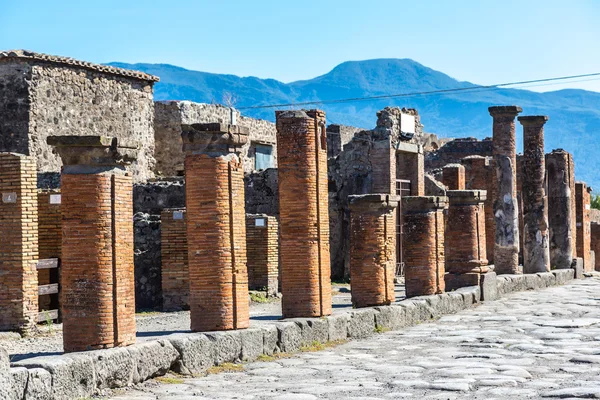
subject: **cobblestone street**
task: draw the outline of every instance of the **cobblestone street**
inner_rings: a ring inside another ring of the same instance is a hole
[[[322,398],[345,399],[386,399],[390,398],[441,399],[467,398],[473,399],[572,398],[600,398],[600,280],[598,276],[535,292],[524,292],[508,295],[500,300],[404,330],[379,334],[369,339],[353,341],[325,351],[300,354],[291,358],[245,364],[243,372],[223,373],[181,380],[174,378],[171,384],[152,381],[125,392],[115,393],[114,400],[169,399],[306,399]]]

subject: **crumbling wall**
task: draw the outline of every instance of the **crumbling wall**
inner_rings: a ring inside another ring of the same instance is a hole
[[[162,304],[161,259],[161,224],[160,215],[151,215],[146,213],[138,212],[133,215],[134,231],[134,265],[136,309],[139,310],[160,308]]]
[[[28,63],[14,59],[13,61],[0,64],[0,105],[1,114],[0,115],[0,152],[13,152],[21,154],[29,154],[29,123],[30,101],[27,82],[31,79],[31,67]]]
[[[425,170],[430,171],[434,169],[441,168],[448,164],[459,163],[465,157],[476,155],[485,157],[492,156],[492,142],[491,138],[486,138],[480,141],[475,138],[470,137],[468,138],[462,138],[449,141],[436,151],[428,152],[425,155]]]
[[[356,133],[360,132],[362,129],[350,126],[334,124],[328,125],[326,130],[327,136],[327,146],[328,158],[335,157],[340,154],[344,146],[350,142]]]
[[[221,105],[214,104],[196,103],[188,101],[166,101],[164,102],[155,102],[154,107],[155,122],[156,162],[156,172],[158,176],[169,177],[183,175],[183,167],[184,155],[182,151],[181,124],[208,123],[220,123],[229,124],[231,120],[231,109]],[[234,110],[237,125],[250,129],[249,142],[241,148],[241,155],[244,161],[244,170],[246,174],[255,170],[255,152],[257,144],[263,144],[272,146],[274,167],[276,167],[277,154],[276,149],[276,125],[268,121],[255,119],[241,116],[239,110]]]
[[[246,174],[244,179],[245,185],[245,198],[246,204],[245,206],[247,214],[266,214],[271,216],[275,216],[279,215],[279,199],[278,176],[278,170],[274,168],[270,168],[263,171]]]

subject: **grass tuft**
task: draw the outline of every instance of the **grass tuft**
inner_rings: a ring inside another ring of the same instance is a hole
[[[222,373],[241,372],[244,370],[244,366],[239,364],[229,363],[223,363],[222,365],[210,367],[206,372],[207,375],[214,374]]]

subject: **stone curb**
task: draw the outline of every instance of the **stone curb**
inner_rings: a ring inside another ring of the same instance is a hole
[[[233,362],[251,362],[263,355],[270,356],[279,352],[294,352],[316,343],[369,337],[377,332],[402,329],[472,307],[484,299],[486,290],[498,296],[516,291],[535,290],[564,284],[574,278],[574,269],[563,269],[550,272],[524,275],[501,275],[489,281],[496,283],[491,288],[489,282],[485,285],[462,288],[452,292],[411,298],[391,305],[356,309],[322,318],[300,318],[278,321],[272,324],[244,330],[203,333],[185,333],[170,335],[164,339],[136,344],[128,347],[32,358],[13,363],[10,369],[0,367],[0,398],[11,400],[72,400],[99,394],[104,390],[129,386],[165,374],[170,370],[182,374],[191,375],[205,373],[210,367]],[[6,356],[0,353],[0,357],[6,365]]]

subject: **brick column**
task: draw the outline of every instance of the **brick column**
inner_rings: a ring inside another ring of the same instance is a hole
[[[444,292],[445,285],[444,278],[445,271],[444,230],[444,209],[447,205],[448,199],[444,197],[422,196],[410,196],[401,198],[404,223],[404,252],[406,296],[410,297],[440,293]]]
[[[576,197],[576,217],[577,251],[577,257],[583,258],[584,267],[584,271],[588,272],[592,271],[590,260],[591,241],[590,229],[591,231],[590,216],[590,190],[585,182],[576,182],[575,187]]]
[[[164,209],[161,213],[161,279],[162,285],[163,307],[163,311],[175,311],[189,309],[189,281],[186,213],[186,209]]]
[[[470,156],[460,160],[465,167],[465,188],[468,190],[485,190],[487,194],[484,202],[486,246],[486,253],[489,264],[493,264],[494,249],[495,243],[495,223],[494,210],[493,206],[495,197],[495,180],[496,182],[495,170],[492,165],[492,161],[491,157],[474,156]]]
[[[465,167],[460,164],[449,164],[444,166],[442,170],[442,183],[450,190],[465,190]]]
[[[247,141],[248,129],[222,123],[185,125],[181,126],[185,153],[187,229],[191,322],[191,331],[209,331],[247,328],[249,324],[249,307],[246,250],[246,237],[243,171],[243,163],[239,156],[240,149]]]
[[[120,143],[114,138],[95,136],[50,136],[47,143],[55,148],[62,160],[63,166],[61,178],[62,202],[62,241],[61,292],[60,296],[63,324],[63,342],[65,352],[80,351],[133,344],[136,336],[134,286],[132,180],[123,167],[135,159],[138,150],[133,146]]]
[[[576,232],[573,228],[575,224],[575,216],[572,209],[574,202],[574,192],[571,188],[574,184],[571,179],[571,168],[572,162],[570,154],[562,149],[557,149],[546,155],[545,159],[548,193],[548,217],[550,238],[549,240],[550,264],[553,268],[564,269],[570,268],[573,260],[574,240]]]
[[[591,222],[591,250],[594,251],[595,257],[600,257],[600,223],[596,222]],[[600,272],[600,262],[595,262],[595,270]]]
[[[38,280],[37,275],[38,245],[37,175],[35,158],[11,153],[0,153],[0,236],[1,240],[0,249],[0,330],[14,330],[26,333],[36,324],[38,312]]]
[[[279,235],[278,222],[276,217],[263,214],[246,214],[246,221],[247,254],[248,260],[248,285],[250,290],[265,290],[268,296],[273,296],[277,295],[279,288]]]
[[[495,223],[496,227],[494,256],[495,270],[498,274],[511,274],[520,273],[518,260],[519,248],[518,207],[517,198],[516,165],[516,150],[515,117],[523,110],[519,106],[498,106],[489,108],[490,114],[493,118],[493,151],[497,180],[494,207]]]
[[[396,263],[396,220],[394,211],[398,204],[398,197],[384,194],[370,194],[368,195],[349,196],[350,213],[350,267],[352,304],[356,307],[364,307],[390,304],[395,300],[394,287],[394,282]]]
[[[61,219],[61,199],[60,190],[38,190],[38,236],[39,260],[61,257],[62,230]],[[38,281],[39,285],[44,285],[57,282],[59,281],[58,275],[59,269],[40,269],[38,272]],[[52,295],[39,296],[39,310],[59,309],[58,296]]]
[[[446,277],[446,289],[451,290],[466,286],[479,285],[480,274],[489,272],[486,250],[485,219],[484,205],[487,195],[486,191],[474,190],[452,190],[446,192],[449,201],[449,205],[446,223],[445,243],[446,253],[445,259]]]
[[[549,234],[547,210],[546,206],[545,177],[544,126],[549,117],[545,116],[522,116],[517,118],[523,126],[524,150],[522,166],[522,192],[523,214],[523,273],[529,273],[546,272],[550,271]]]
[[[282,303],[283,317],[317,317],[331,314],[331,295],[329,237],[327,157],[325,125],[325,114],[321,111],[276,111],[277,130],[279,194],[280,204],[280,260]]]

